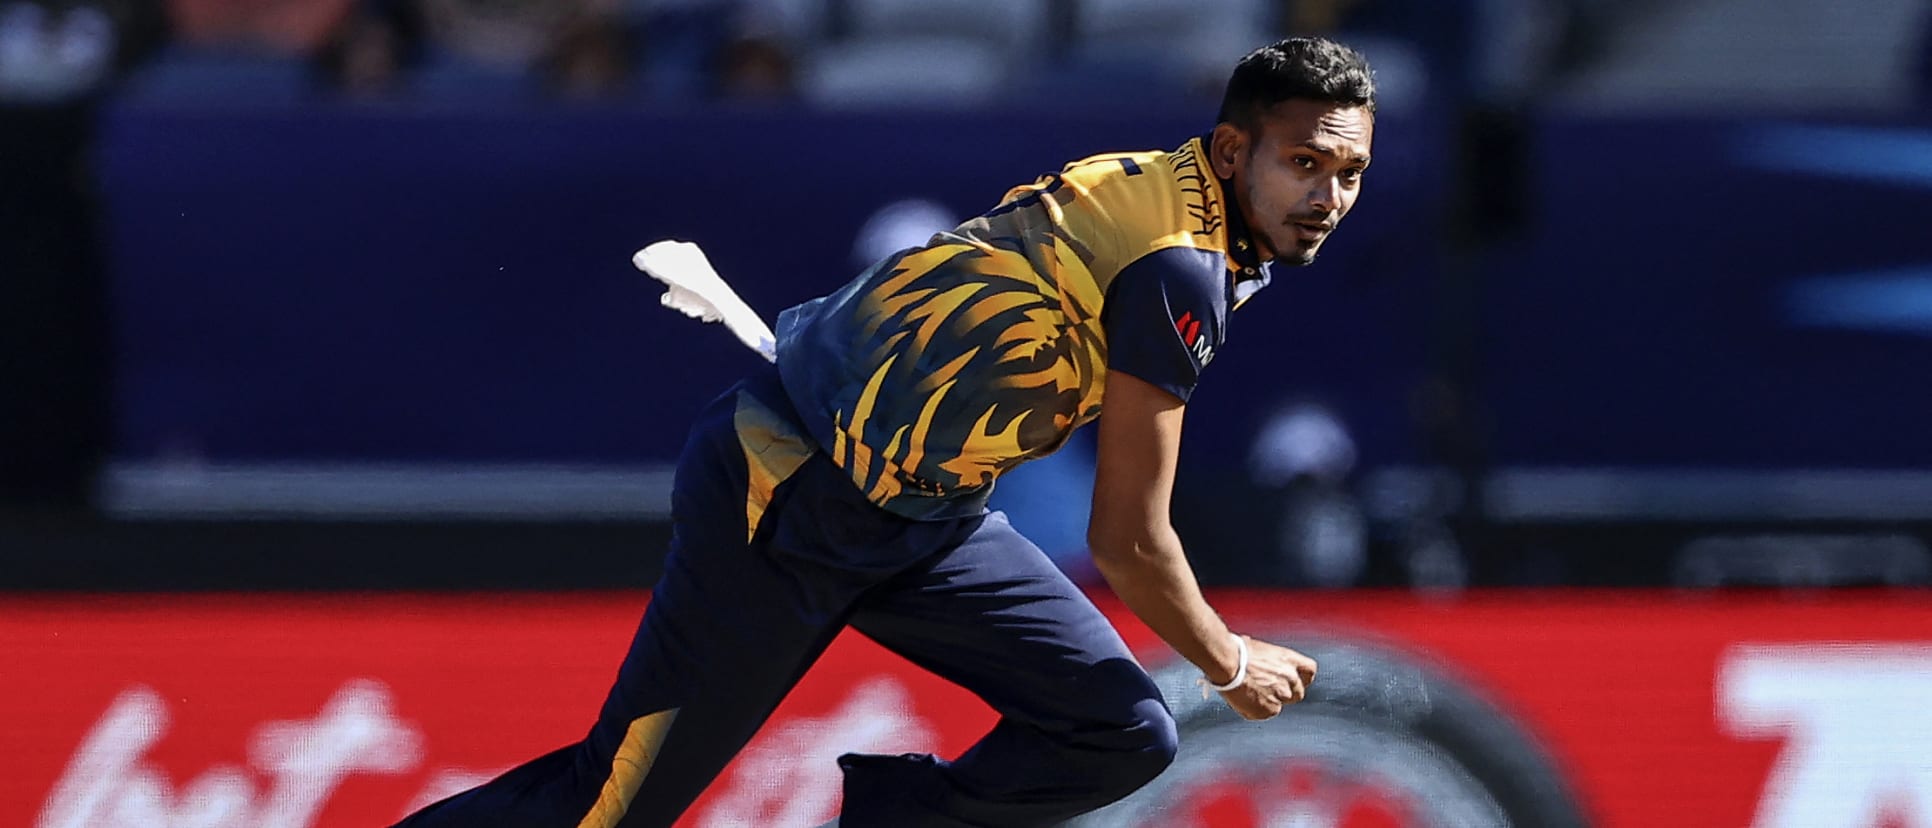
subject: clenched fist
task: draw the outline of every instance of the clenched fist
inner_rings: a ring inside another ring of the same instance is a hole
[[[1314,660],[1292,649],[1242,636],[1249,649],[1249,664],[1245,682],[1220,694],[1235,711],[1248,720],[1265,720],[1275,716],[1287,705],[1301,700],[1306,694],[1308,686],[1315,678],[1317,665]]]

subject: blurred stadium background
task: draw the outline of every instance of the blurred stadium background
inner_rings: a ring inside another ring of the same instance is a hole
[[[695,239],[765,315],[834,287],[877,256],[991,206],[1007,188],[1090,152],[1170,147],[1210,126],[1222,79],[1239,53],[1288,33],[1330,33],[1370,55],[1385,95],[1364,200],[1316,267],[1286,276],[1241,314],[1192,408],[1175,520],[1236,627],[1306,641],[1325,666],[1316,697],[1276,723],[1243,726],[1199,702],[1164,648],[1095,589],[1163,681],[1189,735],[1181,763],[1138,798],[1083,826],[1932,826],[1932,296],[1932,7],[1908,0],[0,0],[0,635],[9,741],[0,776],[0,825],[234,827],[372,825],[579,735],[595,710],[652,583],[665,541],[670,464],[692,414],[757,359],[722,332],[662,311],[628,254],[661,237]],[[857,640],[844,640],[685,822],[703,826],[809,826],[834,813],[839,751],[965,747],[991,719],[982,705]],[[1079,579],[1092,449],[1080,443],[1003,481],[998,504]]]

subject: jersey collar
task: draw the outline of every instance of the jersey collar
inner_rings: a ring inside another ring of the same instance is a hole
[[[1259,248],[1236,200],[1231,179],[1216,176],[1227,235],[1227,256],[1232,274],[1236,282],[1257,281],[1264,285],[1269,277],[1267,265],[1260,261]],[[1212,132],[1200,137],[1201,156],[1205,158],[1211,145]]]
[[[1231,290],[1234,300],[1231,309],[1237,308],[1262,288],[1268,285],[1271,279],[1270,266],[1272,262],[1264,263],[1260,260],[1259,247],[1234,196],[1232,179],[1217,177],[1228,242],[1226,254],[1232,279]],[[1206,157],[1213,133],[1201,137],[1202,157]]]

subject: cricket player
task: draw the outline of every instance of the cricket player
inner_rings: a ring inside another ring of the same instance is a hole
[[[1158,690],[1099,610],[985,500],[1001,472],[1056,450],[1077,427],[1098,419],[1098,466],[1088,537],[1098,569],[1124,604],[1179,653],[1243,717],[1265,720],[1304,696],[1317,665],[1294,650],[1232,632],[1203,598],[1168,516],[1186,400],[1225,339],[1231,313],[1271,280],[1271,265],[1306,266],[1354,203],[1370,160],[1376,90],[1360,54],[1323,38],[1292,38],[1255,50],[1237,64],[1214,129],[1171,150],[1095,155],[1012,191],[989,212],[878,263],[835,292],[783,312],[775,330],[775,365],[737,384],[700,414],[679,462],[673,498],[674,537],[663,574],[598,720],[585,738],[407,818],[402,826],[659,827],[673,825],[845,626],[982,697],[1002,718],[975,746],[951,761],[928,755],[844,755],[843,828],[1052,825],[1122,798],[1163,772],[1178,751],[1176,728]]]

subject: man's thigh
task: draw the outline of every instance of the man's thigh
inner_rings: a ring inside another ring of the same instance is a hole
[[[973,691],[1004,716],[1050,730],[1104,724],[1130,724],[1133,706],[1155,693],[1151,683],[1110,622],[1040,549],[1014,530],[1001,513],[993,513],[961,544],[884,584],[862,603],[850,623],[856,629],[928,670]]]

